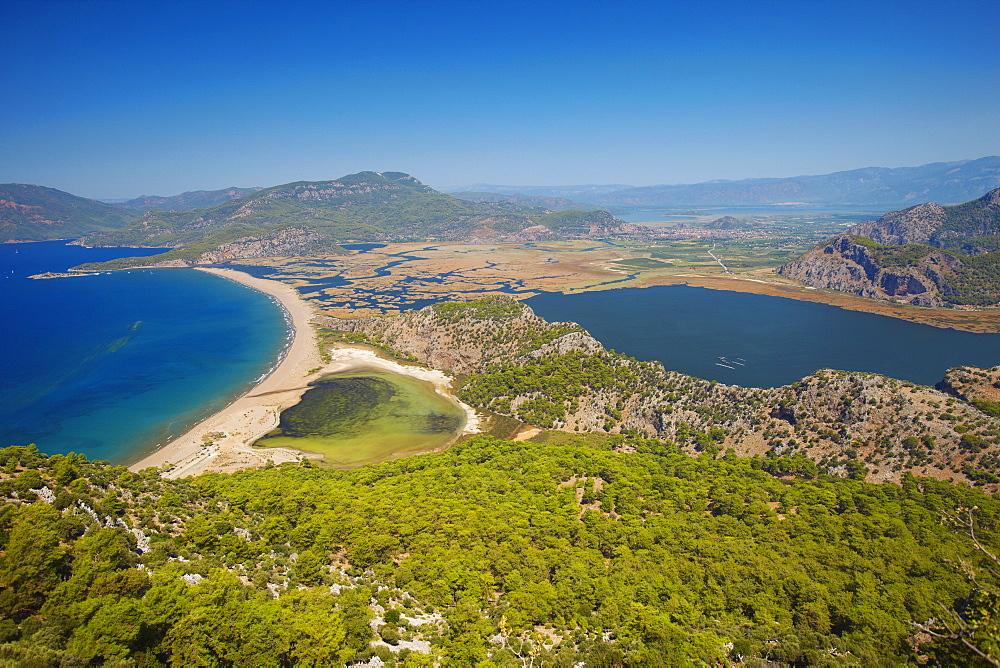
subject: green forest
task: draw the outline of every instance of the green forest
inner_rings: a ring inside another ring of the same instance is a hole
[[[997,658],[1000,622],[989,553],[1000,549],[1000,504],[977,489],[907,475],[900,486],[831,477],[774,457],[686,456],[668,441],[601,434],[547,433],[534,443],[474,436],[449,450],[344,472],[293,464],[171,481],[151,469],[138,473],[73,454],[46,456],[32,446],[0,449],[0,663],[13,666],[319,666],[380,659],[385,665],[504,666],[750,666],[987,665],[964,642]]]

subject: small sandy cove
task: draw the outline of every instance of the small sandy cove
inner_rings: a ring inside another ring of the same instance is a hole
[[[272,373],[246,394],[219,412],[202,421],[190,430],[129,467],[134,472],[151,466],[162,468],[164,477],[177,478],[204,472],[223,472],[265,465],[269,460],[277,464],[311,456],[286,448],[253,449],[250,444],[277,426],[280,412],[298,402],[310,383],[326,374],[357,368],[378,368],[430,382],[438,393],[460,404],[466,410],[467,422],[463,433],[479,433],[479,419],[474,409],[456,400],[451,391],[451,378],[441,371],[400,364],[379,358],[373,350],[346,346],[332,351],[329,363],[321,359],[312,319],[316,314],[314,307],[299,297],[292,287],[281,282],[258,278],[230,269],[201,268],[199,269],[243,284],[275,297],[289,315],[294,332],[294,339],[284,358]]]

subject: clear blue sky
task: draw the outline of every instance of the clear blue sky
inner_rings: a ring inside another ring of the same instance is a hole
[[[548,2],[437,2],[374,0],[351,2],[186,2],[5,0],[0,48],[0,182],[39,183],[89,197],[108,198],[327,179],[362,170],[405,171],[432,185],[621,183],[639,185],[823,173],[868,166],[897,167],[1000,154],[1000,0],[882,1]]]

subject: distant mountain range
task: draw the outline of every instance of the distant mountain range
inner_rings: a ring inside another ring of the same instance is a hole
[[[897,169],[869,168],[817,176],[708,182],[699,184],[634,187],[619,184],[563,186],[505,186],[482,184],[452,189],[454,196],[439,192],[400,172],[363,172],[332,181],[300,182],[267,188],[229,188],[212,191],[193,191],[169,197],[144,196],[115,205],[82,198],[50,188],[23,184],[0,184],[0,242],[88,237],[88,243],[181,246],[197,242],[211,248],[247,237],[259,238],[262,250],[277,231],[296,227],[300,232],[282,232],[283,241],[273,248],[328,250],[339,241],[424,239],[463,240],[516,240],[623,233],[623,222],[593,208],[617,213],[620,207],[756,206],[782,204],[901,207],[931,200],[944,204],[971,200],[1000,186],[1000,157],[991,157]],[[566,211],[578,211],[577,216],[552,216]]]
[[[925,203],[887,214],[876,220],[863,222],[778,269],[779,273],[816,287],[849,292],[868,297],[931,307],[953,305],[1000,306],[1000,187],[980,198],[959,205],[943,207],[934,203]]]
[[[515,195],[558,198],[588,202],[593,202],[599,197],[606,194],[633,188],[633,186],[620,184],[606,185],[543,186],[511,186],[480,183],[462,186],[448,186],[439,188],[441,192],[452,194],[468,192],[507,195]]]
[[[144,195],[134,199],[118,203],[120,207],[140,211],[149,211],[153,210],[164,211],[186,211],[214,206],[230,200],[239,198],[262,189],[261,187],[247,188],[230,187],[223,189],[211,191],[202,190],[185,192],[179,195],[165,197]]]
[[[889,168],[871,167],[822,175],[779,178],[760,178],[731,181],[722,180],[686,185],[660,185],[640,187],[617,185],[549,186],[508,186],[484,184],[445,188],[445,192],[475,191],[511,195],[519,194],[540,197],[566,198],[600,207],[749,206],[789,204],[887,207],[911,205],[932,200],[943,204],[966,202],[1000,186],[1000,157],[990,156],[974,160],[934,163],[917,167]]]
[[[653,232],[643,227],[618,220],[605,211],[552,211],[505,202],[496,204],[465,201],[433,190],[408,174],[397,172],[361,172],[332,181],[291,183],[258,190],[208,208],[185,211],[148,211],[137,221],[120,229],[87,235],[80,243],[95,246],[127,246],[172,247],[171,252],[143,258],[128,258],[98,265],[84,265],[81,269],[100,269],[167,263],[174,266],[216,263],[255,257],[331,254],[344,252],[339,244],[349,242],[430,240],[480,242],[528,241],[590,237]]]
[[[544,209],[552,211],[579,210],[593,209],[593,206],[559,197],[549,196],[535,196],[516,193],[512,194],[507,194],[491,192],[460,191],[448,193],[452,196],[467,201],[497,204],[513,204],[524,207]]]

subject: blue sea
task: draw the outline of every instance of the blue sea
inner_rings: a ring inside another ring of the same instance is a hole
[[[80,263],[161,252],[153,249],[116,248],[90,249],[57,242],[0,245],[0,309],[4,324],[0,331],[0,446],[35,444],[45,453],[81,452],[90,458],[125,464],[135,461],[235,399],[268,373],[290,341],[284,311],[270,297],[223,278],[188,269],[145,269],[41,280],[28,279],[29,274],[60,272]]]
[[[820,368],[875,372],[925,385],[938,383],[948,368],[961,365],[991,367],[1000,364],[1000,334],[977,334],[933,327],[893,318],[791,299],[686,286],[663,286],[641,289],[631,288],[574,294],[544,293],[525,301],[540,316],[550,321],[575,321],[608,347],[645,361],[661,361],[666,368],[705,379],[751,387],[773,387],[792,383]]]

